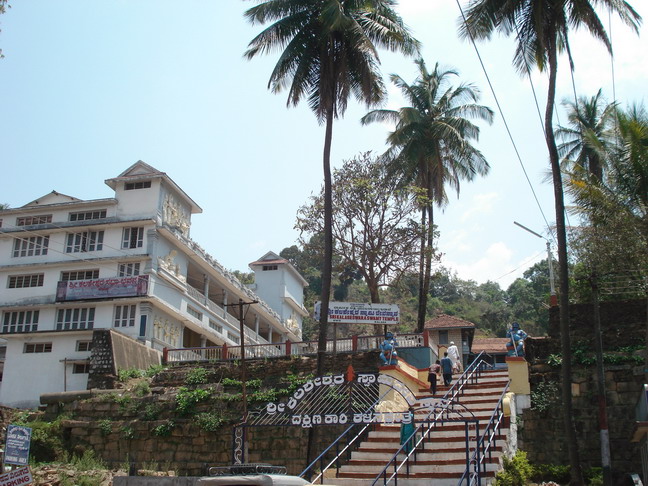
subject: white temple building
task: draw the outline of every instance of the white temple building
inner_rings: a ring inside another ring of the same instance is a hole
[[[241,338],[237,302],[259,301],[244,314],[245,344],[301,342],[302,317],[308,314],[303,306],[303,288],[307,283],[289,262],[270,252],[249,265],[255,274],[255,283],[249,289],[190,238],[191,216],[203,211],[167,174],[139,161],[118,176],[104,181],[115,193],[113,198],[82,200],[53,191],[21,207],[0,211],[0,284],[1,338],[6,339],[6,354],[0,390],[0,405],[31,407],[38,405],[40,394],[87,389],[92,329],[110,328],[136,339],[154,349],[238,345]]]

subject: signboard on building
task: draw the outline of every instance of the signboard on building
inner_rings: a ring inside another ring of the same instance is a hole
[[[28,427],[13,425],[7,425],[4,459],[4,463],[18,465],[27,465],[29,462],[29,455],[31,435],[32,429]]]
[[[58,282],[56,301],[67,301],[108,298],[142,296],[147,295],[148,289],[148,275],[138,275],[140,276],[118,277],[88,280],[68,281],[62,281]]]
[[[400,319],[399,306],[394,304],[378,304],[364,303],[342,302],[329,302],[328,323],[368,324],[384,325],[399,324]],[[320,302],[316,302],[315,314],[317,320],[319,315]]]
[[[33,478],[30,469],[27,465],[26,467],[22,467],[6,473],[4,474],[0,474],[0,486],[21,486],[30,484],[33,482]]]

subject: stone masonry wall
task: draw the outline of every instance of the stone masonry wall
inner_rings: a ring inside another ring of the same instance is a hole
[[[605,364],[605,381],[612,468],[616,475],[642,471],[638,444],[630,442],[635,422],[635,406],[645,381],[643,351],[629,352],[628,347],[644,346],[646,329],[646,301],[604,303],[601,306],[603,352],[617,358],[618,364]],[[543,400],[550,405],[546,411],[524,410],[519,435],[521,449],[527,452],[530,462],[549,464],[567,464],[568,460],[560,399],[560,366],[551,365],[550,355],[560,355],[558,309],[554,308],[551,315],[550,338],[532,339],[527,340],[527,359],[529,363],[532,394],[532,403]],[[581,460],[584,468],[601,465],[600,440],[598,421],[597,383],[595,361],[584,365],[581,361],[593,360],[595,350],[591,305],[574,305],[570,307],[572,334],[572,351],[577,355],[573,367],[573,380],[572,384],[574,419]],[[621,360],[633,354],[638,357],[635,362]],[[553,390],[547,388],[547,382],[554,385]]]
[[[63,421],[64,434],[70,449],[79,454],[90,449],[109,464],[116,466],[128,462],[134,462],[138,468],[143,467],[173,469],[184,475],[205,475],[209,466],[224,466],[232,463],[232,438],[233,426],[240,421],[242,403],[224,398],[237,391],[221,384],[224,378],[240,379],[240,367],[238,363],[216,364],[201,363],[170,368],[157,375],[146,393],[135,391],[124,393],[118,390],[65,404],[57,403],[48,407],[46,417],[50,419],[61,413],[72,418]],[[286,466],[290,474],[299,474],[305,466],[308,430],[300,427],[256,427],[248,429],[249,462],[260,462]],[[247,380],[258,378],[263,380],[262,389],[280,387],[281,379],[289,374],[304,376],[315,373],[316,358],[292,357],[247,362]],[[325,358],[325,372],[336,374],[345,373],[350,365],[357,372],[376,372],[379,364],[378,352],[341,354]],[[194,414],[180,415],[176,410],[176,398],[180,387],[213,389],[212,397],[207,401],[196,404]],[[344,426],[318,427],[315,450],[321,451],[344,430]],[[199,413],[215,413],[226,421],[216,432],[208,432],[198,425],[196,418]],[[186,386],[187,373],[199,365],[209,372],[209,383],[196,387]],[[251,403],[249,408],[262,407],[264,403]]]

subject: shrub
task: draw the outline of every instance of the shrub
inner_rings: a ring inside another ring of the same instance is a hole
[[[206,384],[208,380],[209,372],[205,368],[200,367],[194,368],[190,370],[187,374],[185,378],[185,384],[194,386],[197,385]]]
[[[108,419],[104,419],[106,420],[101,420],[98,425],[102,436],[106,436],[110,434],[112,431],[112,421]]]
[[[531,393],[531,403],[532,409],[541,412],[546,412],[551,408],[557,406],[559,396],[558,383],[551,381],[539,383]]]
[[[124,426],[120,429],[122,438],[129,440],[134,438],[135,434],[134,429],[130,426]]]
[[[130,379],[143,377],[145,375],[145,371],[134,368],[130,368],[128,369],[122,369],[118,370],[118,380],[121,382],[125,382]]]
[[[526,453],[522,451],[518,451],[512,458],[504,457],[503,463],[503,470],[497,473],[494,483],[497,486],[525,486],[529,481],[533,473],[533,468],[527,459]]]
[[[153,429],[153,434],[160,437],[166,437],[170,436],[175,425],[173,421],[170,420],[165,423],[161,424],[157,426]]]
[[[220,428],[224,421],[224,420],[221,414],[216,412],[206,412],[204,413],[200,413],[196,415],[195,420],[196,424],[202,429],[209,432],[216,432]]]
[[[150,421],[157,420],[158,417],[161,411],[160,405],[156,403],[150,403],[145,406],[143,413],[143,418]]]
[[[211,390],[203,389],[190,390],[185,387],[180,387],[176,399],[176,411],[182,415],[186,415],[193,412],[194,405],[211,397]]]
[[[69,462],[73,467],[80,471],[87,471],[101,469],[106,469],[106,465],[101,459],[96,457],[93,450],[85,450],[82,456],[73,456]]]

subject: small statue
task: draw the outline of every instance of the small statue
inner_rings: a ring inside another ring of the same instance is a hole
[[[509,340],[506,345],[507,351],[507,356],[515,356],[522,357],[525,355],[524,350],[524,341],[528,336],[526,332],[521,329],[519,323],[514,322],[511,329],[507,330],[507,337]]]
[[[394,335],[390,332],[385,333],[385,340],[379,345],[380,351],[380,359],[383,365],[395,365],[397,362],[397,342]]]

